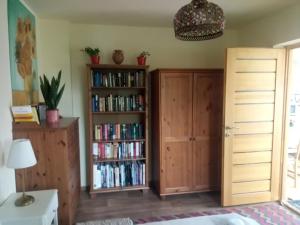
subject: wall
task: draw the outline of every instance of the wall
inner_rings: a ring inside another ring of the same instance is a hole
[[[5,200],[10,193],[15,192],[15,181],[14,170],[5,167],[5,163],[7,158],[9,147],[11,143],[12,137],[12,121],[10,112],[11,98],[11,88],[9,60],[9,51],[7,19],[7,0],[1,0],[0,3],[0,58],[1,65],[0,74],[0,88],[1,92],[0,97],[0,154],[0,204]]]
[[[47,77],[57,76],[59,70],[62,70],[62,77],[61,84],[65,83],[66,85],[64,93],[58,107],[62,116],[72,116],[72,94],[70,64],[70,40],[69,23],[65,21],[47,20],[39,19],[37,22],[37,35],[38,39],[37,44],[38,64],[39,76],[46,74]],[[40,99],[43,99],[40,92]]]
[[[289,8],[284,9],[277,13],[272,14],[249,25],[244,26],[239,32],[240,44],[244,46],[253,47],[271,47],[275,45],[293,40],[300,38],[300,30],[299,26],[300,16],[300,3]]]
[[[89,25],[85,24],[71,24],[70,33],[70,46],[73,103],[73,115],[80,117],[80,140],[81,176],[82,186],[86,186],[86,166],[85,129],[85,111],[86,107],[85,98],[85,85],[86,69],[85,64],[89,62],[88,57],[79,50],[87,46],[94,47],[100,47],[103,64],[112,63],[111,57],[114,49],[120,49],[124,50],[125,56],[124,64],[136,64],[136,57],[141,51],[146,50],[151,53],[147,64],[151,65],[150,69],[154,69],[159,67],[170,68],[223,68],[225,48],[236,46],[237,40],[237,35],[235,31],[227,31],[223,37],[214,40],[202,42],[185,42],[175,39],[172,28],[159,28],[149,27],[145,28],[137,27],[115,26]]]

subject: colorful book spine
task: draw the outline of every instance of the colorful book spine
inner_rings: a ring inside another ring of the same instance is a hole
[[[144,135],[144,128],[143,124],[139,123],[125,124],[117,124],[110,123],[106,124],[94,125],[94,140],[122,140],[139,139],[143,139]]]
[[[125,162],[123,163],[98,163],[93,165],[93,189],[108,188],[120,187],[137,186],[142,186],[146,184],[146,179],[145,162]]]
[[[143,141],[139,142],[128,142],[108,143],[102,143],[94,142],[93,145],[93,157],[96,159],[105,159],[103,160],[110,159],[121,159],[140,158],[144,158],[145,156],[145,145]]]
[[[110,72],[106,73],[95,70],[91,74],[91,87],[98,88],[104,87],[108,88],[113,87],[144,87],[145,85],[145,73],[143,70],[134,72],[122,72],[114,73]]]

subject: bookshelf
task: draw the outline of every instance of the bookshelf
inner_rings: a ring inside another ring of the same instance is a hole
[[[87,64],[88,75],[87,83],[88,133],[89,179],[90,193],[91,197],[98,193],[103,193],[136,190],[144,190],[149,189],[149,177],[148,128],[148,66],[122,65],[95,65]]]

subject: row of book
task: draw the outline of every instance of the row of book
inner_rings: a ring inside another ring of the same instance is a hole
[[[140,94],[139,95],[121,96],[114,96],[111,94],[105,97],[99,97],[99,95],[98,94],[94,94],[93,96],[92,94],[92,111],[95,112],[114,112],[135,111],[142,111],[145,109],[145,105],[144,96]]]
[[[108,188],[123,187],[132,186],[136,186],[145,185],[146,178],[145,177],[146,172],[145,163],[137,161],[139,162],[110,163],[98,163],[93,165],[93,189]]]
[[[124,140],[139,139],[143,139],[144,135],[144,125],[140,123],[118,124],[120,123],[105,123],[107,124],[94,125],[94,140],[100,140],[98,141],[105,140]]]
[[[145,73],[142,69],[141,71],[129,72],[120,72],[116,73],[110,72],[96,71],[92,71],[91,76],[91,86],[97,88],[104,87],[108,88],[115,87],[144,87],[145,85]]]
[[[121,142],[117,143],[93,143],[93,157],[96,159],[122,159],[135,158],[144,157],[145,155],[145,146],[144,142]]]

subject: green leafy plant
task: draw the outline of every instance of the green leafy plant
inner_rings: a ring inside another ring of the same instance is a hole
[[[150,53],[146,51],[144,51],[140,53],[139,57],[145,57],[150,56]]]
[[[61,78],[61,69],[58,74],[58,77],[56,78],[53,76],[50,82],[44,73],[43,77],[40,77],[40,85],[41,91],[43,96],[48,110],[56,110],[65,88],[65,84],[59,89]]]
[[[100,52],[99,48],[94,48],[94,49],[90,47],[87,47],[83,50],[90,56],[97,56],[101,53]]]

